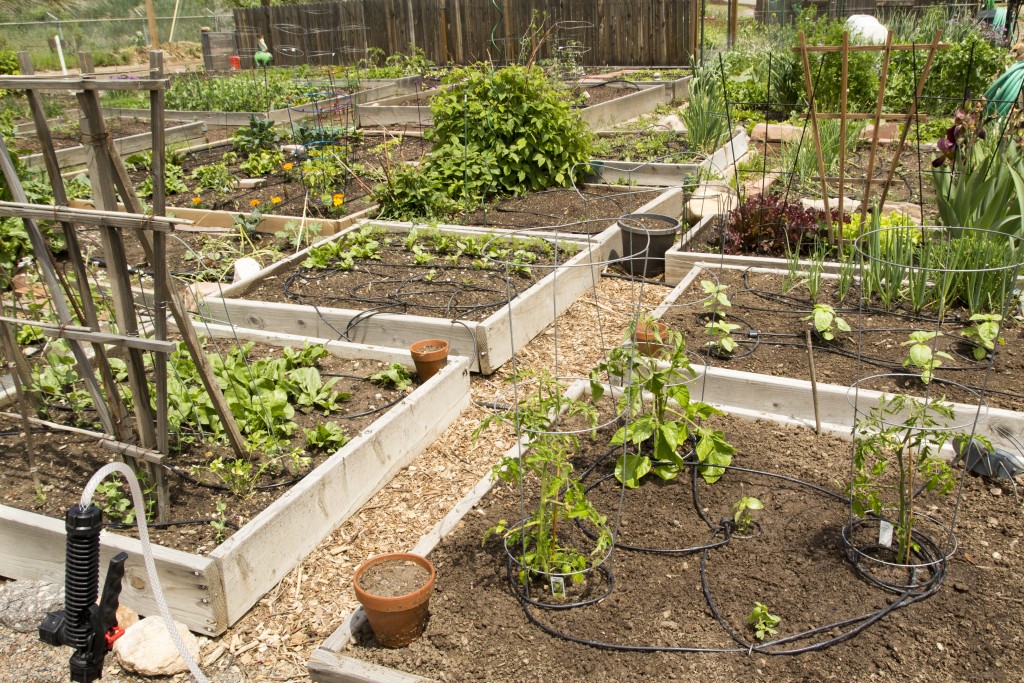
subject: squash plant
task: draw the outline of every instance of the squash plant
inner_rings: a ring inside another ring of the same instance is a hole
[[[532,574],[563,574],[575,584],[585,582],[584,571],[588,565],[600,562],[613,544],[606,519],[586,496],[583,482],[573,475],[573,465],[570,458],[579,447],[578,435],[559,430],[559,422],[579,415],[592,428],[596,426],[598,417],[596,408],[588,402],[569,397],[556,379],[541,371],[536,377],[536,389],[511,411],[486,417],[474,432],[474,439],[493,422],[500,420],[512,423],[530,438],[529,447],[519,456],[506,456],[493,470],[493,476],[503,481],[522,485],[525,475],[532,475],[539,484],[539,502],[526,519],[516,525],[502,519],[484,535],[484,542],[493,534],[501,535],[510,549],[519,548],[520,581],[526,583]],[[586,521],[596,529],[596,543],[588,555],[565,541],[565,536],[559,534],[559,525],[570,520]]]
[[[637,448],[618,457],[615,476],[629,488],[636,488],[645,475],[652,473],[664,480],[674,479],[686,463],[679,450],[684,444],[693,443],[699,471],[709,484],[717,481],[731,462],[734,449],[726,440],[723,432],[706,427],[702,422],[714,415],[725,414],[707,403],[692,400],[686,383],[695,376],[685,352],[685,342],[681,333],[670,330],[656,335],[663,349],[658,357],[639,354],[632,344],[622,345],[611,351],[607,360],[596,367],[590,374],[592,395],[595,402],[603,396],[604,386],[600,380],[601,375],[623,378],[625,386],[617,407],[629,421],[627,425],[619,429],[612,438],[612,445],[632,444]],[[630,330],[630,338],[634,338],[635,326]]]

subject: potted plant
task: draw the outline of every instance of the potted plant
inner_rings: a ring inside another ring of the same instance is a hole
[[[356,596],[363,607],[375,637],[382,646],[392,648],[404,647],[420,636],[424,630],[428,611],[428,605],[436,579],[435,567],[424,557],[409,553],[389,553],[368,559],[357,568],[353,580]]]
[[[637,213],[624,216],[618,222],[622,236],[624,267],[632,275],[648,278],[658,276],[665,271],[665,253],[674,245],[682,223],[677,219],[659,214],[647,213]]]
[[[421,383],[426,382],[444,367],[446,366],[449,347],[448,341],[438,339],[429,339],[415,342],[409,348]]]
[[[653,319],[643,319],[636,325],[635,344],[638,352],[650,356],[657,355],[663,348],[663,342],[665,341],[669,328],[667,324]]]

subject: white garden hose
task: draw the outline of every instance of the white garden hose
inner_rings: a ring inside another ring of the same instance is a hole
[[[122,474],[129,484],[137,523],[144,561],[154,599],[163,621],[176,648],[189,669],[196,683],[209,683],[209,679],[201,671],[198,664],[188,651],[173,621],[157,575],[146,524],[144,498],[135,473],[127,464],[120,462],[113,462],[99,469],[92,477],[83,490],[80,503],[84,510],[91,504],[93,495],[98,485],[111,474],[115,472]]]

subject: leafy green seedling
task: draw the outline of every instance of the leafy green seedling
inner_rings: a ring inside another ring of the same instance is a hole
[[[227,526],[227,520],[226,515],[227,503],[219,499],[216,503],[216,515],[210,520],[209,525],[215,530],[215,542],[219,544],[224,541],[224,533]]]
[[[826,341],[832,341],[836,336],[836,332],[850,333],[851,329],[849,325],[843,318],[839,317],[835,310],[831,305],[825,304],[815,304],[812,314],[801,319],[804,321],[811,321],[816,332]]]
[[[739,345],[732,336],[732,332],[740,328],[738,324],[730,323],[722,317],[718,319],[710,321],[705,325],[707,332],[711,339],[708,343],[708,348],[717,355],[724,356],[731,355]]]
[[[392,363],[385,369],[368,377],[370,381],[381,386],[388,387],[392,387],[399,390],[403,390],[412,385],[412,375],[406,367],[398,363]]]
[[[982,361],[987,354],[993,351],[995,344],[1005,345],[1005,340],[999,334],[1002,318],[1000,314],[979,314],[971,315],[970,321],[975,323],[960,333],[974,344],[972,351],[975,360]]]
[[[701,287],[707,296],[703,303],[705,308],[717,309],[719,307],[731,307],[731,303],[725,291],[729,286],[706,280],[701,280]]]
[[[913,367],[920,371],[920,378],[924,384],[929,384],[933,377],[935,369],[942,365],[941,358],[952,359],[950,354],[940,351],[935,351],[928,343],[942,334],[936,331],[914,331],[909,336],[908,341],[903,342],[902,346],[909,346],[908,353],[902,363],[903,367]]]
[[[342,427],[333,422],[329,422],[319,424],[313,429],[304,429],[307,441],[307,445],[311,448],[322,450],[335,451],[339,449],[349,441],[348,437],[344,433]]]
[[[759,602],[755,602],[755,606],[750,614],[747,618],[747,623],[754,628],[756,638],[759,640],[764,640],[766,636],[777,634],[776,626],[781,622],[781,617],[771,614],[765,604]]]
[[[750,528],[754,521],[750,513],[751,510],[763,510],[763,504],[759,499],[752,497],[742,497],[733,506],[734,513],[733,520],[735,531],[744,532]]]

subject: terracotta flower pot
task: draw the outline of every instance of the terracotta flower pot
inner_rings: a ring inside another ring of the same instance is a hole
[[[422,556],[409,553],[389,553],[368,559],[356,569],[353,580],[356,596],[363,607],[375,637],[380,645],[391,648],[405,647],[421,635],[425,627],[429,600],[435,584],[436,572],[431,562]],[[374,594],[363,588],[362,581],[368,570],[376,566],[385,571],[401,571],[404,564],[410,562],[418,565],[430,573],[423,584],[403,594],[386,596]]]
[[[658,321],[652,321],[644,323],[640,323],[637,328],[636,333],[636,347],[639,353],[650,356],[656,355],[663,350],[669,329],[668,324]]]
[[[424,383],[439,371],[446,366],[449,347],[448,342],[438,339],[416,341],[410,347],[410,352],[414,361],[420,382]]]

